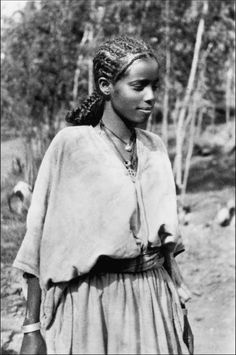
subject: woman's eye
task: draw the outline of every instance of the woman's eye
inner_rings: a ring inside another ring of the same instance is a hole
[[[148,85],[132,85],[133,90],[137,91],[141,91],[145,89],[144,88]],[[156,84],[151,85],[151,87],[153,91],[157,90],[158,86],[158,83],[154,83]]]
[[[144,87],[142,86],[133,86],[133,89],[136,91],[142,91]]]

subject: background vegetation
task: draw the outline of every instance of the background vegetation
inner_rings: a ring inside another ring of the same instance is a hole
[[[92,92],[93,86],[91,63],[96,47],[106,38],[123,33],[140,36],[152,44],[158,55],[162,57],[161,84],[156,97],[156,110],[147,128],[153,130],[158,130],[158,122],[163,124],[160,132],[167,146],[172,137],[175,158],[174,168],[178,187],[184,193],[186,188],[190,163],[196,141],[207,127],[217,124],[229,124],[235,109],[235,74],[234,70],[235,56],[235,4],[233,0],[214,1],[210,0],[121,0],[117,1],[103,0],[55,0],[43,1],[28,1],[24,9],[5,19],[2,37],[2,118],[3,132],[11,132],[25,137],[29,144],[37,136],[37,142],[31,150],[34,158],[27,157],[28,162],[33,160],[40,161],[48,143],[55,134],[64,124],[64,118],[66,111],[81,102],[86,95]],[[27,181],[35,179],[26,176]]]

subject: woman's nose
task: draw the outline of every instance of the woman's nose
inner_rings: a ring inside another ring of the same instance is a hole
[[[145,102],[149,102],[153,103],[155,99],[153,87],[152,89],[152,86],[147,86],[145,92],[144,96],[144,100]]]

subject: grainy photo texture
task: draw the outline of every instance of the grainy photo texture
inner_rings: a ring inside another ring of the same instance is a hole
[[[26,0],[12,1],[1,0],[1,7],[1,245],[1,354],[235,354],[235,69],[235,0]]]

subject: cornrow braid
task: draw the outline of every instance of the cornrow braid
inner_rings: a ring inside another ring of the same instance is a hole
[[[108,79],[112,79],[114,83],[121,77],[134,60],[143,57],[154,57],[157,61],[157,58],[153,51],[151,47],[142,40],[136,38],[125,36],[120,36],[109,40],[100,46],[95,56],[93,61],[94,69],[94,77],[96,88],[99,92],[98,79],[102,76]],[[131,56],[137,55],[140,57],[133,58],[132,62],[126,59]]]
[[[100,120],[102,116],[103,111],[104,101],[103,97],[96,91],[94,91],[91,95],[87,97],[87,99],[83,101],[82,105],[77,107],[71,111],[67,113],[65,120],[69,123],[73,124],[74,125],[90,125],[94,126],[97,125]]]
[[[120,36],[111,39],[102,44],[98,49],[93,60],[93,73],[96,91],[84,101],[80,107],[78,107],[67,114],[66,121],[75,125],[91,125],[95,126],[100,120],[102,116],[106,99],[100,89],[99,84],[99,80],[102,76],[114,83],[119,80],[133,62],[139,58],[148,57],[154,58],[158,62],[157,58],[150,46],[140,39],[126,36]]]

